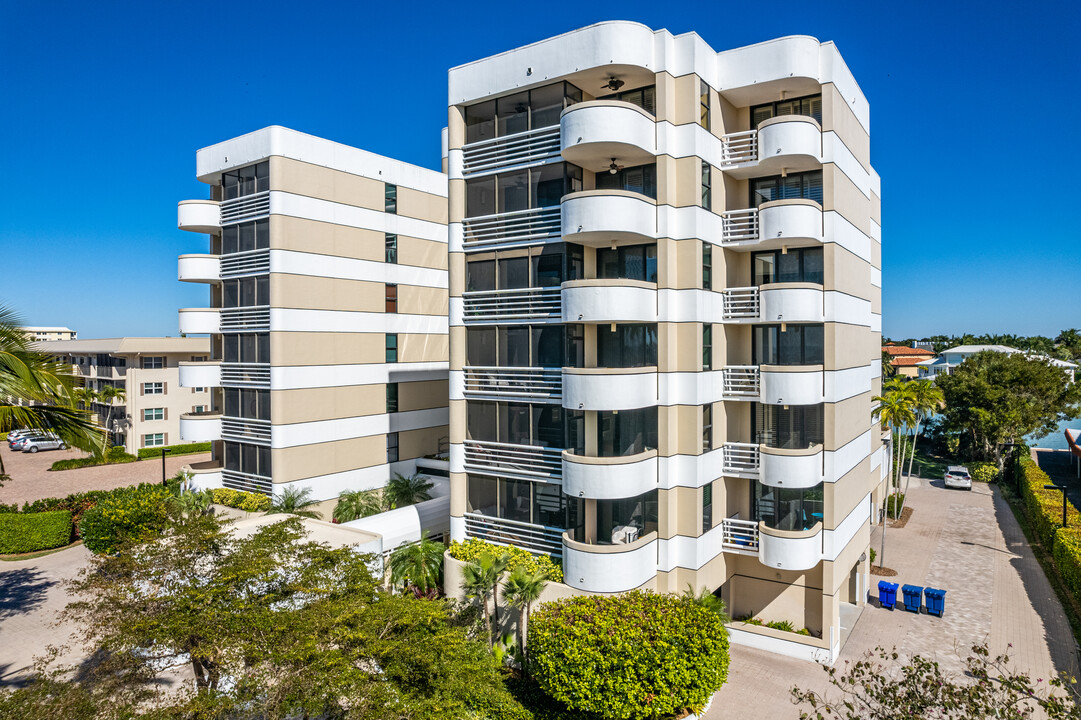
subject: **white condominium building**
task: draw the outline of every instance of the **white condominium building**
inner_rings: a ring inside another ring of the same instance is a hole
[[[869,536],[883,493],[883,437],[872,417],[872,397],[880,390],[880,181],[870,162],[869,107],[834,44],[799,35],[717,53],[693,32],[677,36],[630,22],[609,21],[449,70],[450,437],[452,537],[477,537],[560,557],[571,592],[609,594],[643,587],[667,592],[705,586],[725,598],[733,615],[789,622],[809,636],[736,623],[733,639],[806,658],[833,659],[842,643],[842,619],[857,614],[867,595]]]
[[[44,342],[62,340],[73,340],[77,339],[77,332],[66,327],[25,326],[21,328],[33,341]]]
[[[382,487],[394,472],[412,473],[417,458],[447,449],[447,212],[445,175],[275,125],[198,151],[197,178],[210,186],[209,199],[180,202],[178,227],[209,235],[209,253],[179,258],[179,280],[209,284],[209,307],[179,310],[181,333],[210,335],[210,360],[181,364],[180,384],[214,388],[209,412],[185,414],[179,421],[184,440],[214,440],[214,462],[193,468],[199,487],[223,486],[272,494],[288,487],[308,487],[316,500],[334,499],[343,491]]]

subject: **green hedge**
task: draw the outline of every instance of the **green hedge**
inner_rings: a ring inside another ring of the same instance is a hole
[[[508,573],[520,567],[532,574],[545,571],[550,580],[556,582],[563,582],[564,577],[561,565],[555,562],[550,555],[534,555],[526,550],[516,547],[498,545],[475,538],[469,538],[464,542],[452,541],[449,550],[450,557],[465,562],[474,562],[485,552],[497,554],[505,552],[509,555]]]
[[[72,539],[77,539],[81,537],[80,528],[80,523],[85,512],[100,500],[107,497],[115,491],[90,491],[88,492],[71,494],[63,498],[47,498],[25,503],[22,508],[22,513],[29,513],[64,510],[71,512],[73,520],[72,533]]]
[[[1051,484],[1051,480],[1030,457],[1022,457],[1016,466],[1018,477],[1027,515],[1041,544],[1051,552],[1054,561],[1068,589],[1077,599],[1081,599],[1081,513],[1071,503],[1067,505],[1067,528],[1062,528],[1062,495],[1060,491],[1043,489],[1044,484]]]
[[[69,544],[72,533],[72,515],[70,511],[56,511],[29,513],[0,513],[0,554],[28,553],[60,547]]]
[[[159,447],[154,447],[142,448],[138,450],[138,459],[155,458],[160,458],[163,449],[166,450],[168,455],[182,455],[198,453],[207,453],[211,451],[211,442],[201,442]]]
[[[167,503],[172,494],[166,487],[144,483],[136,487],[122,488],[112,491],[86,511],[81,522],[81,531],[84,543],[88,549],[97,554],[113,553],[123,544],[130,541],[138,542],[153,536],[165,527],[167,520]]]
[[[572,710],[594,713],[605,720],[632,720],[677,714],[685,709],[700,711],[727,678],[729,659],[727,632],[720,616],[684,597],[635,591],[621,595],[574,597],[546,603],[531,615],[528,640],[530,673],[544,693]]]
[[[57,471],[111,464],[120,464],[134,462],[138,459],[136,456],[126,453],[122,447],[114,447],[109,449],[106,454],[104,459],[91,457],[61,460],[53,463],[50,468],[51,471]]]
[[[214,503],[251,512],[259,512],[269,510],[271,503],[270,496],[225,488],[212,489],[212,497]]]

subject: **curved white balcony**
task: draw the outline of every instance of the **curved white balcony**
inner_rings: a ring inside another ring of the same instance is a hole
[[[563,236],[566,241],[595,246],[606,246],[615,241],[643,242],[657,239],[657,208],[654,200],[638,193],[619,190],[592,190],[572,193],[563,197],[561,205],[561,223]]]
[[[223,487],[223,467],[220,459],[201,462],[191,463],[184,468],[191,474],[191,490],[203,490],[219,488]]]
[[[561,303],[562,321],[572,323],[603,323],[620,322],[649,323],[658,322],[658,295],[655,283],[621,279],[591,279],[565,282],[561,287]]]
[[[760,389],[759,402],[777,405],[809,405],[825,402],[825,382],[823,365],[801,365],[785,366],[763,365],[759,367]]]
[[[821,205],[814,200],[790,199],[765,203],[758,207],[758,242],[753,249],[771,249],[785,244],[802,243],[809,241],[821,243],[824,237],[823,224],[823,213]]]
[[[653,162],[656,155],[656,119],[643,109],[630,103],[612,100],[598,100],[574,104],[562,112],[560,123],[561,150],[563,158],[584,168],[597,172],[606,171],[613,158],[619,165],[634,166]]]
[[[221,256],[205,254],[186,254],[178,257],[178,281],[210,283],[221,281]]]
[[[201,334],[216,334],[221,332],[221,315],[219,309],[205,308],[188,308],[179,310],[179,331],[182,335]]]
[[[573,454],[565,450],[562,455],[563,467],[563,491],[567,496],[609,500],[634,497],[657,488],[658,470],[657,450],[652,450],[626,457],[588,457]]]
[[[817,445],[804,449],[788,449],[763,446],[759,447],[759,481],[765,485],[790,489],[800,489],[813,487],[824,481],[824,454],[822,445]]]
[[[209,200],[188,200],[178,203],[178,228],[184,230],[200,233],[215,233],[221,228],[221,218],[220,205],[217,201]]]
[[[640,587],[655,577],[657,570],[657,557],[658,537],[656,532],[652,532],[632,543],[608,545],[592,545],[571,540],[565,532],[563,538],[563,554],[564,580],[569,586],[582,591],[601,593],[624,592]]]
[[[654,406],[658,404],[658,380],[657,367],[614,368],[567,368],[562,370],[562,406],[569,409],[610,411],[615,410],[628,410]]]
[[[758,129],[758,169],[766,173],[779,172],[783,169],[790,172],[820,169],[822,154],[822,133],[820,124],[812,117],[799,115],[786,115],[767,119],[760,123]]]
[[[771,568],[800,571],[814,568],[822,558],[822,525],[821,521],[808,531],[782,531],[769,528],[763,523],[759,523],[759,557],[762,564]]]
[[[824,322],[824,295],[822,285],[811,283],[777,283],[759,286],[760,308],[760,320],[766,322]]]
[[[196,362],[180,361],[178,367],[179,383],[181,387],[189,388],[200,387],[220,387],[222,383],[221,361],[208,361]]]
[[[185,413],[180,415],[179,423],[181,440],[185,442],[207,442],[221,439],[222,412],[207,412],[205,413]]]

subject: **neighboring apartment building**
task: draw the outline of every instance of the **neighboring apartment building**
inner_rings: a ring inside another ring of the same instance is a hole
[[[912,347],[893,345],[886,345],[882,347],[882,352],[889,356],[891,365],[897,375],[910,378],[918,377],[919,372],[919,364],[925,361],[934,360],[935,352],[929,348]]]
[[[44,342],[63,340],[73,340],[77,339],[77,332],[65,327],[37,327],[27,326],[22,328],[25,333],[30,336],[33,341]]]
[[[178,227],[208,235],[208,254],[180,256],[178,279],[209,285],[209,307],[179,310],[182,334],[210,334],[211,360],[181,365],[181,385],[213,387],[209,413],[183,415],[179,431],[186,440],[214,440],[214,462],[194,467],[196,485],[279,493],[286,487],[308,487],[316,500],[334,499],[343,491],[382,487],[394,472],[412,473],[417,458],[444,450],[447,436],[447,212],[445,175],[274,125],[200,150],[196,159],[198,179],[209,186],[210,199],[180,202]]]
[[[934,380],[940,374],[952,374],[955,369],[968,358],[980,352],[989,351],[1011,354],[1021,353],[1030,358],[1046,360],[1052,365],[1064,370],[1067,374],[1071,383],[1075,378],[1076,364],[1034,353],[1027,353],[1018,349],[1001,345],[964,345],[944,350],[939,356],[917,362],[918,378]]]
[[[562,557],[566,583],[579,593],[610,593],[642,588],[675,593],[691,585],[719,591],[733,615],[788,621],[812,638],[735,624],[733,639],[797,656],[832,660],[867,595],[869,538],[883,489],[884,437],[872,417],[872,398],[881,388],[881,270],[880,181],[870,162],[869,105],[834,45],[800,35],[717,53],[694,33],[677,36],[630,22],[608,21],[449,70],[450,436],[452,538],[477,537]]]
[[[141,448],[180,444],[180,416],[209,409],[210,392],[208,387],[181,387],[179,380],[180,363],[207,360],[211,343],[205,338],[131,337],[106,339],[60,340],[39,344],[36,348],[52,355],[59,361],[70,365],[72,373],[82,385],[100,392],[106,385],[125,390],[125,400],[114,402],[110,418],[106,405],[97,402],[93,409],[104,427],[108,416],[112,446],[122,446],[133,455]]]

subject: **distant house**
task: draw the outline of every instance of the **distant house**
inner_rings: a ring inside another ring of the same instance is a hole
[[[33,341],[42,342],[66,340],[73,340],[77,339],[77,332],[66,327],[52,327],[24,326],[22,329]]]
[[[1031,358],[1037,358],[1049,361],[1052,365],[1064,369],[1067,373],[1071,382],[1073,382],[1077,365],[1053,358],[1033,353],[1029,353],[1003,345],[962,345],[944,351],[936,358],[917,363],[920,378],[934,379],[940,374],[952,374],[953,370],[969,357],[982,351],[991,351],[1009,354],[1021,353]]]
[[[899,375],[907,377],[918,377],[918,363],[935,359],[935,353],[929,348],[912,347],[893,345],[882,346],[882,351],[890,356],[890,363]]]

